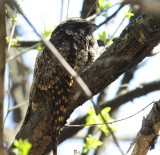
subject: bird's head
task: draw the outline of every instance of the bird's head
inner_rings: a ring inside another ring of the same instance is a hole
[[[86,20],[81,18],[68,18],[70,19],[66,20],[59,25],[57,27],[54,31],[54,33],[57,32],[69,31],[67,32],[69,33],[74,31],[75,32],[80,32],[86,34],[91,34],[97,27],[97,26],[89,21]]]

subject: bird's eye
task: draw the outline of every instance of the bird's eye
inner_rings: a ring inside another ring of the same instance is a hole
[[[85,30],[83,29],[81,29],[79,30],[81,34],[85,34]]]

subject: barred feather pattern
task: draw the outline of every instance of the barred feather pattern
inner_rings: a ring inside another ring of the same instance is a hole
[[[70,98],[71,98],[71,93],[73,82],[73,78],[65,70],[47,47],[44,47],[42,51],[38,53],[36,60],[34,71],[33,81],[30,93],[30,102],[25,119],[23,125],[25,125],[32,116],[42,104],[46,104],[48,110],[51,112],[53,124],[52,138],[52,142],[54,155],[56,155],[57,151],[58,141],[60,133],[60,130],[66,122],[66,113]],[[97,42],[93,36],[92,32],[95,27],[92,23],[83,19],[79,18],[72,18],[67,20],[62,23],[52,32],[50,41],[56,48],[70,65],[74,69],[77,71],[85,67],[93,62],[99,56],[98,50],[98,46]]]

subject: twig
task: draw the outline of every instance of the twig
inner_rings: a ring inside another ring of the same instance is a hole
[[[100,115],[102,119],[106,125],[115,143],[119,149],[122,155],[124,155],[123,151],[120,146],[116,137],[111,129],[104,118],[101,112],[98,104],[96,106],[95,104],[93,101],[92,104],[95,105],[93,106],[97,108],[97,110]],[[91,101],[92,101],[92,100],[91,99]]]
[[[105,12],[111,8],[117,5],[118,4],[122,4],[122,2],[119,2],[117,3],[102,11],[98,11],[98,12],[86,18],[86,20],[90,20],[89,21],[93,20],[102,13]],[[86,15],[88,16],[88,15],[90,12]],[[92,11],[92,10],[93,9],[89,10]],[[110,18],[109,16],[108,18]],[[94,5],[93,4],[93,6],[94,6]]]
[[[104,21],[98,25],[98,28],[109,21],[111,19],[118,13],[123,6],[123,4],[121,4],[121,6],[109,17]]]
[[[15,59],[24,54],[28,52],[32,49],[36,47],[38,47],[36,46],[40,44],[38,43],[34,45],[33,45],[29,48],[22,52],[13,57],[10,58],[5,61],[8,62],[9,62]]]
[[[60,24],[62,22],[63,12],[63,8],[64,0],[61,0],[61,9],[60,20]]]
[[[13,25],[10,38],[8,46],[8,59],[9,57],[9,52],[11,45],[11,44],[13,37],[16,25],[16,22],[13,22]],[[20,7],[21,6],[18,6],[16,11],[16,15],[17,14]]]
[[[142,109],[135,113],[129,116],[115,121],[103,123],[91,124],[87,124],[73,125],[66,125],[63,127],[79,127],[92,126],[96,126],[100,125],[111,124],[123,121],[133,117],[143,111],[147,108],[152,104],[155,102],[152,102],[146,106]]]
[[[12,108],[9,108],[8,112],[9,111],[10,112],[16,109],[21,107],[22,106],[23,106],[29,102],[27,101],[25,101],[17,105]]]
[[[68,0],[67,9],[67,14],[66,18],[68,19],[69,10],[70,0]]]
[[[10,101],[8,102],[8,107],[7,107],[7,114],[6,114],[3,124],[5,124],[6,120],[7,119],[8,115],[12,111],[18,108],[20,108],[22,106],[28,103],[28,101],[25,101],[24,102],[13,107],[13,108],[10,108]],[[10,96],[10,95],[7,95]],[[7,97],[10,98],[10,97]],[[10,91],[9,91],[10,92]],[[10,93],[9,94],[10,94]]]
[[[14,22],[13,25],[11,32],[11,34],[8,46],[8,59],[9,57],[9,51],[11,46],[12,38],[13,40],[13,35],[15,30],[16,24],[16,22]]]
[[[9,113],[10,103],[10,73],[9,71],[9,75],[8,88],[8,102],[7,109],[7,113],[3,122],[3,126],[4,126]]]
[[[125,16],[120,23],[117,28],[112,35],[109,40],[109,41],[108,40],[105,46],[104,47],[104,51],[105,49],[108,45],[109,42],[113,40],[114,37],[116,33],[117,32],[124,21],[125,20]]]
[[[9,75],[8,80],[9,78],[8,87],[8,100],[7,113],[3,122],[3,126],[4,126],[9,113],[10,103],[10,72],[9,70]],[[10,58],[9,53],[11,45],[11,44],[13,37],[16,25],[16,22],[14,22],[13,25],[11,32],[10,39],[8,45],[8,54],[7,52],[8,56],[7,56],[9,60]]]

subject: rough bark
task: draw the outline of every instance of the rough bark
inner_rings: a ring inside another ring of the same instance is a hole
[[[81,17],[83,18],[87,18],[87,17],[92,15],[96,13],[97,5],[97,0],[84,0],[83,5],[83,7],[81,13]]]
[[[160,101],[154,103],[153,107],[150,112],[147,116],[147,117],[143,119],[142,126],[142,127],[138,134],[137,135],[136,139],[134,140],[136,144],[132,153],[132,155],[143,155],[147,154],[147,153],[149,149],[153,149],[157,139],[159,135],[160,125]]]
[[[136,65],[140,62],[146,57],[147,57],[151,50],[156,46],[160,39],[160,26],[156,19],[152,16],[148,15],[143,15],[127,26],[122,33],[119,38],[115,39],[115,42],[109,48],[105,49],[104,53],[96,61],[96,62],[91,65],[84,70],[79,73],[82,78],[86,83],[94,95],[98,93],[115,80],[122,74],[127,71],[132,67]],[[50,124],[49,114],[45,110],[45,106],[41,106],[43,107],[37,111],[30,120],[19,132],[16,137],[16,139],[23,138],[23,139],[28,138],[32,145],[31,154],[40,154],[44,152],[51,139],[49,132],[50,133],[51,128],[49,128]],[[69,106],[67,115],[70,116],[74,109],[83,104],[86,100],[85,96],[82,93],[77,100],[74,100],[78,90],[75,84],[72,92],[73,98],[70,102],[70,106]],[[10,150],[14,147],[12,143]]]

